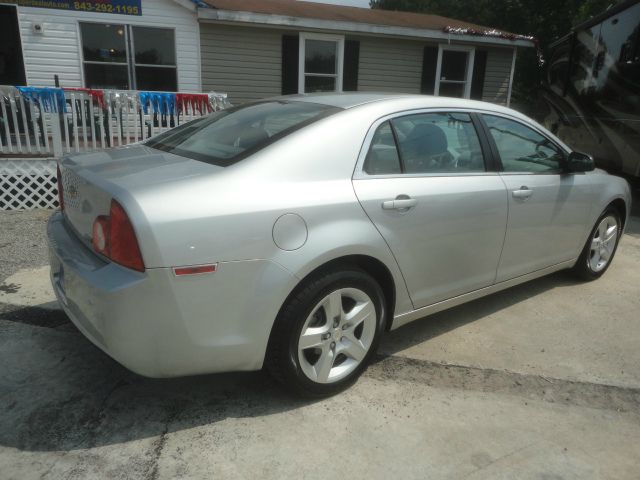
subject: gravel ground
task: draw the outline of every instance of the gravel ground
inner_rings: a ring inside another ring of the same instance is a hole
[[[46,222],[54,210],[44,210],[28,211],[0,211],[0,283],[20,269],[37,267],[48,264],[46,233]]]

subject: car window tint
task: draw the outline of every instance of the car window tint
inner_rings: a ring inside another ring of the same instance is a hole
[[[364,171],[371,175],[395,174],[401,172],[400,162],[390,123],[386,121],[378,127],[372,139],[371,143],[364,165]]]
[[[307,102],[283,101],[266,101],[241,106],[220,111],[209,116],[182,125],[157,136],[147,142],[147,146],[186,157],[221,166],[228,166],[254,153],[286,135],[315,121],[337,112],[342,109],[325,105]]]
[[[462,113],[430,113],[428,114],[418,114],[401,117],[391,120],[397,135],[399,150],[405,173],[450,173],[481,172],[486,171],[481,146],[475,129],[469,115]]]
[[[564,155],[560,149],[548,139],[534,130],[518,122],[501,117],[484,115],[485,120],[498,149],[504,172],[531,172],[536,173],[559,171]]]

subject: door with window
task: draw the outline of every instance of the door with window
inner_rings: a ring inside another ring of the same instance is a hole
[[[475,54],[474,47],[448,46],[441,45],[438,52],[438,61],[436,75],[435,95],[463,98],[470,98]]]
[[[540,133],[513,119],[498,116],[482,115],[502,165],[501,176],[508,190],[509,216],[504,246],[498,270],[497,281],[503,281],[563,262],[577,257],[586,237],[585,227],[591,206],[590,183],[586,174],[563,174],[564,150]]]
[[[396,116],[375,124],[368,136],[368,150],[354,178],[354,187],[359,201],[390,247],[404,275],[414,306],[418,308],[490,285],[494,282],[507,222],[507,204],[504,184],[497,173],[486,171],[485,157],[473,119],[467,113],[439,112]]]
[[[145,27],[119,24],[83,23],[80,26],[83,56],[84,83],[86,88],[101,88],[161,91],[178,91],[175,39],[175,30],[168,28]]]

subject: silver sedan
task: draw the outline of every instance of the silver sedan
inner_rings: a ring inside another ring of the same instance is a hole
[[[370,94],[331,94],[277,98],[232,108],[170,130],[140,145],[63,158],[58,168],[62,209],[48,221],[52,281],[58,300],[74,323],[92,342],[128,368],[145,376],[164,377],[266,368],[286,386],[303,395],[328,395],[350,385],[367,366],[384,331],[442,310],[565,268],[590,281],[602,275],[611,263],[630,210],[630,189],[624,180],[595,169],[590,156],[573,151],[551,133],[518,112],[487,103],[438,97]]]

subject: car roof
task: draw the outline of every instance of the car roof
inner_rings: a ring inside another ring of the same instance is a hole
[[[427,95],[406,94],[400,93],[368,92],[331,93],[300,94],[277,97],[282,100],[314,103],[347,109],[373,103],[387,103],[391,107],[394,102],[400,100],[406,105],[407,101],[414,104],[416,108],[452,108],[485,110],[497,112],[507,112],[511,114],[517,113],[510,109],[491,103],[465,99]]]
[[[276,100],[307,102],[341,108],[347,110],[358,107],[362,108],[379,106],[388,109],[388,113],[392,113],[412,110],[431,109],[451,109],[470,110],[491,113],[505,114],[510,117],[519,119],[527,124],[536,126],[542,130],[557,143],[563,146],[568,152],[572,149],[537,122],[522,113],[507,107],[488,102],[450,97],[396,93],[372,92],[359,92],[337,93],[325,93],[301,94],[277,97]],[[381,110],[376,108],[377,113]]]
[[[372,102],[402,98],[413,96],[409,94],[393,93],[377,93],[365,92],[337,93],[331,92],[329,93],[317,93],[289,95],[277,98],[290,101],[297,101],[321,104],[346,109]]]

